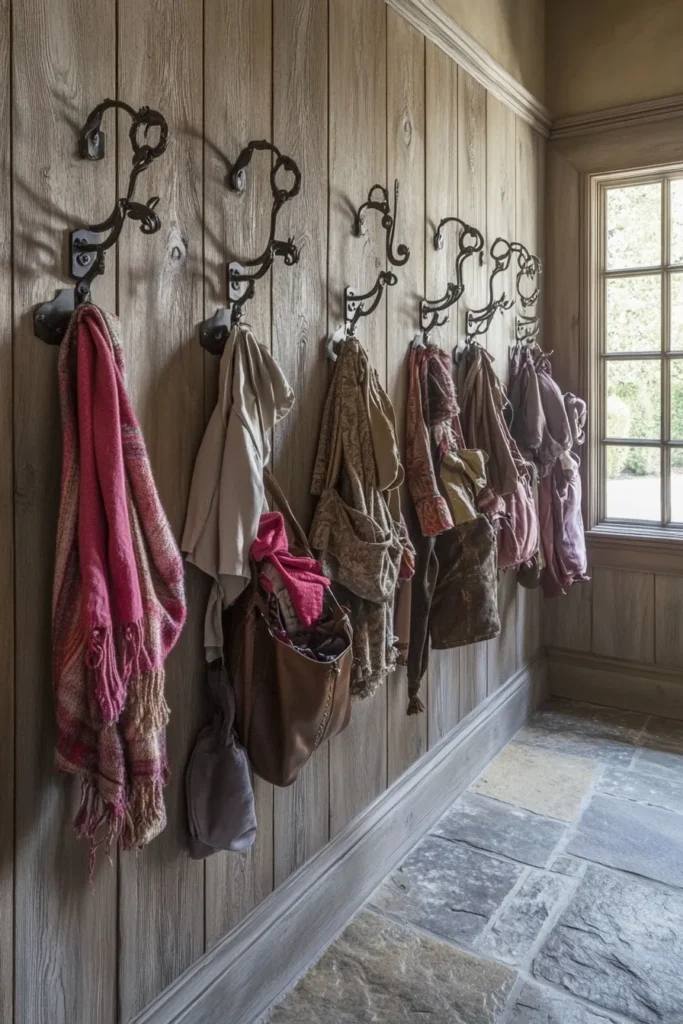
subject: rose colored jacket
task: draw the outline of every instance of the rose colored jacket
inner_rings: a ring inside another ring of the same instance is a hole
[[[541,583],[546,597],[564,594],[572,583],[587,580],[587,559],[581,507],[580,460],[572,450],[574,445],[583,443],[585,436],[586,407],[584,402],[571,394],[563,395],[553,378],[549,358],[536,347],[519,346],[511,360],[511,394],[514,406],[513,428],[523,445],[531,450],[539,469],[539,517],[545,566],[541,575]]]

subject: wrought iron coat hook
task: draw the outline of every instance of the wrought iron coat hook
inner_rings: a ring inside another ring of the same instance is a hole
[[[165,152],[168,141],[168,125],[162,113],[143,106],[137,111],[125,102],[117,100],[105,100],[90,113],[79,135],[79,156],[95,162],[105,157],[105,134],[101,128],[102,117],[110,108],[125,111],[131,118],[129,137],[133,151],[132,166],[125,195],[118,199],[110,216],[103,222],[72,231],[70,235],[70,276],[77,282],[74,288],[60,291],[55,299],[38,307],[34,314],[34,333],[40,339],[50,344],[60,344],[75,307],[90,300],[90,288],[95,277],[105,273],[105,252],[117,243],[126,219],[138,222],[142,233],[153,234],[159,230],[161,222],[155,210],[160,197],[151,197],[145,205],[133,199],[138,177],[154,160]],[[147,140],[151,129],[158,129],[158,142],[152,146]]]
[[[247,186],[247,170],[255,151],[269,151],[275,156],[270,173],[270,182],[272,201],[269,238],[263,252],[253,260],[232,261],[227,264],[227,284],[228,306],[217,311],[214,316],[200,324],[200,344],[212,354],[220,355],[223,351],[231,327],[240,322],[244,314],[244,306],[254,295],[256,281],[265,276],[279,256],[288,267],[298,263],[300,255],[298,248],[291,237],[286,240],[277,240],[277,219],[282,206],[300,192],[302,177],[298,166],[293,159],[281,153],[278,148],[267,140],[250,141],[240,153],[229,172],[227,182],[232,191],[243,193]],[[294,178],[290,188],[284,188],[277,183],[280,172],[290,173]]]
[[[523,309],[527,310],[538,302],[540,294],[540,288],[539,279],[542,272],[542,264],[539,258],[533,254],[520,242],[512,242],[510,250],[516,254],[518,270],[516,277],[516,293]],[[515,317],[515,339],[517,344],[524,344],[533,341],[538,335],[540,328],[540,315],[529,315],[525,313]],[[534,290],[530,293],[524,292],[523,285],[526,280],[532,280],[535,285]]]
[[[471,256],[479,253],[480,265],[483,261],[484,237],[478,230],[455,216],[441,219],[434,236],[433,242],[435,250],[443,250],[444,240],[444,227],[451,222],[459,224],[458,245],[458,253],[455,266],[456,274],[456,282],[448,282],[445,294],[442,298],[434,300],[423,299],[420,303],[420,323],[423,334],[426,338],[434,328],[445,325],[449,319],[447,315],[440,317],[443,312],[458,301],[464,292],[463,269],[465,261]]]
[[[393,212],[391,208],[388,189],[378,184],[374,185],[368,193],[368,198],[356,211],[353,230],[355,235],[359,237],[367,233],[366,216],[366,211],[372,209],[382,214],[382,226],[386,233],[386,253],[388,261],[395,266],[402,266],[406,264],[410,256],[410,249],[404,244],[399,244],[394,255],[393,248],[399,192],[399,181],[395,178],[394,185],[394,191]]]
[[[368,198],[357,210],[354,218],[353,233],[358,236],[366,234],[366,211],[372,209],[382,214],[381,223],[385,233],[386,258],[393,266],[404,266],[410,257],[410,248],[401,242],[394,253],[394,239],[399,188],[399,182],[395,179],[394,190],[393,211],[390,203],[388,189],[378,184],[373,186],[368,193]],[[343,333],[347,336],[353,336],[359,319],[369,316],[378,306],[386,287],[395,285],[399,279],[392,270],[381,270],[378,275],[373,287],[361,295],[348,285],[344,291],[344,311],[345,325]],[[327,345],[329,358],[336,358],[332,339]]]
[[[518,272],[516,276],[516,287],[517,295],[523,307],[528,308],[536,303],[540,295],[540,286],[539,279],[542,272],[542,264],[540,258],[530,252],[521,242],[513,242],[510,247],[512,252],[517,254]],[[530,294],[526,294],[521,287],[525,279],[535,280],[535,288]]]
[[[470,345],[476,337],[483,335],[487,332],[497,311],[509,310],[514,304],[514,299],[508,300],[504,291],[497,299],[494,295],[494,279],[509,268],[512,255],[511,243],[499,236],[494,241],[490,249],[490,254],[494,261],[494,267],[489,277],[488,290],[489,298],[487,304],[480,309],[467,311],[465,344]]]

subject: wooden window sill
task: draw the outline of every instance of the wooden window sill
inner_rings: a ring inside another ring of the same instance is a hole
[[[671,529],[654,526],[626,526],[618,524],[602,524],[586,532],[589,564],[591,568],[599,567],[676,575],[683,575],[683,529]]]

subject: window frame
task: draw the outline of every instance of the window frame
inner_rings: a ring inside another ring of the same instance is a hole
[[[589,424],[592,419],[587,459],[588,495],[586,505],[587,528],[590,532],[639,537],[655,537],[683,541],[683,521],[671,521],[671,451],[683,451],[683,439],[672,441],[670,435],[670,383],[672,358],[683,358],[683,349],[670,350],[670,299],[672,274],[683,273],[683,262],[670,264],[670,193],[672,180],[683,179],[683,162],[627,171],[587,174],[585,199],[588,215],[585,221],[588,231],[585,250],[588,255],[585,265],[584,288],[588,298],[586,332],[589,339],[587,364],[584,368],[589,402]],[[652,266],[608,270],[606,263],[606,203],[609,189],[625,186],[662,183],[660,264]],[[661,404],[660,417],[660,439],[607,438],[607,410],[606,377],[608,363],[630,358],[656,361],[660,367]],[[650,352],[607,353],[606,348],[606,282],[612,278],[659,276],[661,280],[661,309],[660,348]],[[607,487],[606,456],[609,446],[658,447],[660,454],[660,521],[610,518],[606,514],[606,497]]]

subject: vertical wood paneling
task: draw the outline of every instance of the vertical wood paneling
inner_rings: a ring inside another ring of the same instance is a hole
[[[188,569],[189,625],[168,664],[170,782],[167,831],[141,854],[98,858],[93,895],[88,882],[87,848],[72,836],[77,787],[53,770],[54,725],[50,687],[50,604],[60,460],[55,351],[32,338],[31,308],[66,283],[65,232],[108,214],[130,168],[127,122],[106,123],[108,153],[101,165],[76,158],[76,132],[90,109],[108,95],[160,108],[170,122],[170,149],[139,181],[139,198],[160,195],[161,233],[148,237],[129,224],[92,291],[95,302],[114,310],[117,284],[130,391],[141,420],[162,501],[177,534],[182,527],[193,461],[215,395],[219,361],[199,349],[195,325],[225,303],[225,263],[261,253],[267,237],[271,199],[268,157],[255,154],[244,195],[227,190],[228,164],[251,139],[269,138],[301,164],[303,191],[281,211],[278,236],[294,235],[302,251],[297,267],[281,266],[257,285],[247,316],[260,341],[271,348],[296,392],[297,406],[276,431],[273,466],[305,527],[311,518],[310,476],[329,373],[322,342],[341,323],[343,286],[369,287],[386,261],[380,218],[370,213],[363,238],[352,236],[352,213],[375,183],[400,186],[396,239],[411,246],[411,259],[359,335],[394,402],[403,446],[407,347],[418,326],[418,298],[441,296],[454,273],[458,231],[448,226],[443,251],[432,248],[439,219],[456,214],[481,229],[489,246],[497,234],[518,238],[541,253],[545,142],[380,0],[171,0],[162,10],[154,0],[0,0],[0,172],[8,183],[12,131],[14,202],[8,187],[0,195],[0,433],[14,457],[0,459],[0,661],[6,674],[0,688],[0,1019],[17,1024],[117,1024],[130,1018],[346,824],[535,652],[540,644],[538,595],[516,590],[512,573],[499,583],[503,635],[491,643],[431,655],[423,716],[406,717],[406,676],[399,670],[371,699],[355,703],[350,727],[315,755],[294,787],[277,791],[255,779],[259,838],[248,855],[217,854],[200,864],[187,856],[183,776],[196,731],[205,719],[202,630],[207,580]],[[683,596],[674,578],[596,570],[595,587],[576,587],[546,615],[548,642],[639,660],[683,665],[678,626]],[[551,220],[548,275],[568,275],[578,296],[578,268],[565,265],[558,239],[578,224],[578,188],[562,158],[550,155],[550,191],[563,216]],[[577,387],[575,292],[546,313],[561,383]],[[490,267],[467,262],[465,296],[436,340],[450,352],[463,334],[465,307],[483,304]],[[514,313],[496,319],[486,342],[504,380]],[[14,748],[31,752],[13,779]],[[14,65],[14,102],[10,120],[10,66]]]
[[[538,136],[527,123],[516,117],[516,239],[538,254],[541,241],[539,234],[540,201],[538,196],[540,149]],[[541,616],[542,598],[540,589],[531,590],[518,586],[517,591],[517,652],[518,668],[528,663],[541,646]]]
[[[13,497],[12,404],[13,381],[12,372],[12,285],[11,162],[10,19],[10,0],[0,0],[0,180],[5,183],[0,196],[0,436],[0,576],[3,581],[0,597],[0,664],[2,671],[0,682],[0,1020],[12,1024],[13,1012],[14,769],[14,532]]]
[[[139,415],[159,495],[177,539],[182,530],[194,457],[203,431],[204,413],[203,355],[195,334],[202,312],[201,218],[202,214],[202,77],[201,72],[202,0],[173,0],[165,5],[162,20],[155,0],[119,0],[119,96],[136,107],[144,103],[160,110],[168,120],[171,134],[168,150],[139,180],[140,199],[159,194],[160,233],[150,237],[129,228],[118,247],[119,303],[130,393]],[[207,591],[198,572],[187,573],[188,622],[166,666],[166,695],[171,711],[167,737],[172,776],[165,794],[169,824],[163,834],[139,854],[119,857],[119,1004],[123,1020],[129,1020],[200,955],[204,948],[204,867],[187,856],[184,768],[201,719],[203,677],[202,654],[203,617],[200,609]],[[132,157],[127,144],[128,120],[123,118],[119,154],[120,182],[126,183]]]
[[[593,575],[593,616],[592,647],[593,653],[617,658],[647,662],[654,662],[655,610],[655,578],[653,574],[596,568]]]
[[[443,297],[448,282],[455,279],[455,261],[458,250],[457,224],[445,227],[443,250],[435,250],[433,240],[437,226],[444,217],[458,215],[458,67],[438,48],[427,40],[426,47],[426,210],[425,243],[426,296],[433,299]],[[456,650],[431,652],[428,677],[428,743],[431,748],[459,722],[460,678],[460,652]],[[432,339],[451,352],[458,340],[459,313],[451,309],[450,322]]]
[[[226,187],[227,161],[234,160],[248,141],[272,137],[272,15],[271,0],[204,0],[205,13],[204,66],[205,115],[205,211],[204,238],[206,265],[205,313],[225,304],[225,264],[232,256],[251,258],[262,252],[268,237],[271,197],[268,162],[263,154],[255,154],[248,172],[247,192],[238,196]],[[206,864],[206,945],[212,945],[270,892],[273,885],[273,788],[256,777],[254,781],[258,827],[257,841],[247,854],[215,854]],[[270,348],[271,280],[267,278],[256,286],[256,293],[248,308],[248,320],[260,342]],[[207,358],[207,392],[215,393],[219,361]]]
[[[546,254],[542,284],[544,298],[544,336],[547,348],[553,350],[553,373],[562,389],[579,394],[581,390],[579,355],[580,270],[579,265],[580,239],[580,174],[552,145],[547,145],[547,185],[545,194]]]
[[[655,660],[658,664],[683,667],[683,631],[681,627],[683,622],[683,578],[658,574],[655,578]]]
[[[543,603],[544,623],[544,640],[547,646],[564,648],[580,651],[591,651],[592,645],[592,582],[573,584],[565,596],[545,599]]]
[[[388,181],[399,178],[400,193],[397,223],[397,239],[410,245],[411,253],[408,263],[398,270],[399,283],[387,294],[387,389],[396,411],[400,451],[404,450],[408,346],[419,325],[418,301],[424,295],[425,275],[424,232],[425,210],[425,39],[392,9],[387,11],[387,71]],[[399,668],[387,683],[388,724],[388,779],[391,784],[426,750],[427,732],[427,714],[407,716],[407,674],[405,668]],[[428,701],[426,685],[424,697]]]
[[[486,175],[486,214],[488,245],[492,244],[498,236],[511,241],[515,235],[516,220],[515,191],[516,164],[515,157],[515,115],[506,105],[487,93],[486,120],[487,154]],[[509,571],[499,573],[498,604],[502,633],[488,643],[487,676],[489,693],[501,686],[514,672],[517,666],[516,607],[516,573]],[[507,384],[509,377],[509,347],[514,337],[514,309],[502,316],[494,317],[486,339],[487,348],[495,360],[494,368],[502,381]],[[516,292],[513,264],[498,280],[499,286],[510,298]]]
[[[458,74],[458,187],[459,217],[476,227],[487,238],[487,108],[486,89],[460,68]],[[474,709],[487,694],[487,644],[484,642],[465,646],[460,649],[460,702],[459,715],[461,719]],[[465,302],[469,308],[478,308],[487,301],[487,270],[478,265],[476,260],[470,258],[464,266]],[[461,304],[459,325],[464,338],[465,304]]]
[[[387,9],[384,0],[329,0],[330,76],[329,135],[330,169],[329,275],[329,328],[334,331],[343,321],[343,293],[345,284],[366,291],[385,264],[385,236],[376,213],[369,213],[367,234],[357,239],[352,233],[353,210],[364,201],[373,183],[387,184],[386,135],[386,31]],[[370,699],[355,702],[349,728],[330,741],[330,835],[334,835],[385,789],[387,776],[386,698],[387,680]],[[372,316],[360,322],[359,337],[382,380],[386,384],[386,303],[384,299]]]
[[[273,314],[273,352],[296,394],[295,410],[276,428],[274,470],[291,502],[295,513],[306,531],[310,523],[311,503],[309,489],[327,380],[327,368],[321,345],[326,333],[328,181],[327,150],[328,74],[327,62],[328,30],[327,3],[316,0],[278,0],[273,7],[273,141],[282,151],[296,160],[303,174],[302,193],[281,210],[278,237],[293,236],[301,249],[300,263],[293,268],[276,261],[272,274]],[[274,790],[274,870],[276,886],[318,850],[329,839],[329,751],[326,744],[312,756],[293,786]]]
[[[60,468],[60,426],[57,390],[57,350],[36,340],[32,330],[32,306],[49,298],[66,283],[65,232],[87,221],[100,221],[110,213],[115,200],[116,145],[110,128],[107,159],[97,165],[77,159],[77,131],[92,107],[115,92],[115,6],[108,0],[30,0],[13,6],[14,321],[14,399],[16,639],[16,747],[23,755],[16,781],[15,1021],[57,1024],[114,1024],[116,1011],[116,868],[99,857],[92,891],[88,879],[88,846],[74,837],[72,821],[79,794],[77,783],[54,772],[55,729],[51,695],[50,612]],[[92,294],[99,303],[114,308],[114,261],[109,261],[106,276],[98,278]]]

